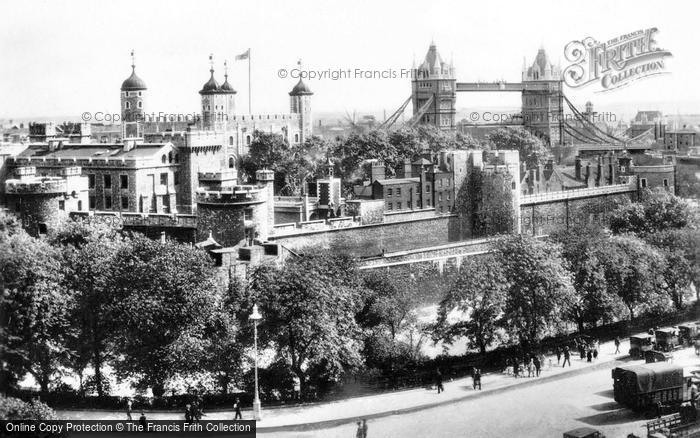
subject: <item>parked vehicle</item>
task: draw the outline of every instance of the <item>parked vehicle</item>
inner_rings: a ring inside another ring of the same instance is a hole
[[[666,327],[655,330],[655,336],[656,340],[655,344],[657,350],[666,351],[670,351],[680,345],[679,336],[679,329],[676,327]]]
[[[653,350],[654,336],[647,333],[640,333],[630,337],[630,346],[629,355],[633,358],[643,358],[646,351]]]
[[[669,352],[664,352],[653,350],[649,350],[651,351],[646,351],[644,355],[646,363],[667,362],[672,362],[673,358],[673,354]]]
[[[655,410],[662,406],[676,408],[683,402],[687,386],[687,382],[691,377],[685,377],[683,367],[662,362],[655,363],[618,367],[612,370],[612,374],[614,390],[614,400],[621,404],[638,411]]]
[[[579,427],[581,428],[574,429],[564,433],[562,438],[605,438],[605,436],[599,431],[595,429],[588,427]]]
[[[700,323],[696,322],[682,325],[679,326],[679,341],[682,345],[689,346],[693,345],[695,340],[700,339]]]

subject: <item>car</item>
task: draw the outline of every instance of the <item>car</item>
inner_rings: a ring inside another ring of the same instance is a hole
[[[680,345],[679,335],[679,331],[678,327],[663,327],[665,328],[655,329],[655,336],[656,340],[655,345],[657,350],[666,351],[670,351],[674,349]]]
[[[595,429],[588,427],[579,427],[581,428],[574,429],[564,433],[562,438],[605,438],[605,436],[599,431]]]
[[[673,354],[669,352],[664,352],[653,350],[649,350],[644,353],[645,363],[666,362],[671,362],[673,359]]]
[[[640,333],[636,335],[630,336],[630,346],[629,355],[633,358],[643,358],[646,351],[653,350],[654,342],[654,336],[647,333]]]

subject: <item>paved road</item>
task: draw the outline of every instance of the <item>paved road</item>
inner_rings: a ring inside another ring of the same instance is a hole
[[[408,414],[391,416],[370,421],[368,438],[391,437],[551,437],[561,437],[564,431],[583,426],[589,426],[600,429],[608,438],[625,437],[630,433],[646,437],[644,426],[647,421],[641,416],[619,406],[613,399],[610,366],[594,371],[526,387],[514,388],[509,392],[469,399],[449,405]],[[267,438],[337,438],[355,437],[355,425],[345,425],[334,428],[301,432],[284,432],[258,433]],[[676,361],[685,365],[699,363],[690,348],[677,353]]]

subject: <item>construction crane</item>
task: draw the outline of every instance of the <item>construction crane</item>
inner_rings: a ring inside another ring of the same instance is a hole
[[[401,116],[412,99],[412,96],[409,96],[403,104],[387,119],[383,123],[379,125],[379,128],[387,128],[385,129],[391,128],[398,119]]]
[[[408,126],[412,128],[418,123],[424,114],[425,114],[432,104],[434,100],[434,96],[431,96],[420,108],[412,117],[407,123]]]

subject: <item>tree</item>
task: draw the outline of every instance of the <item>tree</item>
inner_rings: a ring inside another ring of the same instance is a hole
[[[286,176],[283,164],[287,162],[291,157],[289,145],[287,141],[281,134],[255,130],[253,139],[249,147],[249,153],[240,161],[240,168],[250,180],[255,180],[255,175],[257,170],[268,169],[275,172],[275,185],[282,188]]]
[[[43,392],[47,392],[52,379],[58,375],[62,365],[67,363],[71,355],[67,342],[70,330],[69,318],[73,302],[73,292],[62,287],[61,254],[44,240],[32,238],[22,231],[0,238],[0,290],[2,294],[0,301],[0,354],[3,358],[3,390],[28,373],[34,377]]]
[[[685,299],[690,293],[691,284],[700,285],[700,230],[686,227],[684,228],[668,229],[647,235],[645,240],[659,250],[666,261],[664,275],[670,296],[677,310],[682,308]]]
[[[627,204],[613,211],[610,218],[610,227],[614,234],[633,233],[642,236],[667,229],[682,228],[687,226],[692,222],[690,209],[684,200],[662,189],[654,191],[644,190],[640,202]]]
[[[292,146],[289,151],[288,157],[281,163],[280,168],[285,177],[285,184],[280,191],[280,193],[297,196],[301,194],[307,182],[323,176],[324,169],[328,164],[328,157],[330,145],[327,141],[319,137],[314,136],[308,139],[303,143]]]
[[[523,128],[501,128],[489,134],[489,141],[492,145],[492,149],[518,150],[521,162],[526,160],[534,154],[546,154],[546,148],[540,139]]]
[[[360,361],[360,349],[358,327],[354,316],[359,310],[359,284],[355,266],[349,257],[327,253],[318,253],[288,260],[282,268],[264,265],[257,267],[252,274],[249,291],[246,297],[246,304],[242,306],[241,318],[247,318],[254,302],[258,304],[263,315],[259,330],[261,345],[268,345],[275,348],[278,358],[283,359],[300,379],[302,393],[306,394],[309,382],[320,383],[337,379],[346,369],[357,366]]]
[[[559,232],[552,235],[552,240],[562,245],[562,255],[568,263],[568,267],[572,274],[573,284],[576,294],[575,299],[570,309],[570,316],[577,323],[579,332],[584,330],[584,324],[595,326],[599,321],[612,321],[619,312],[622,305],[621,299],[616,293],[609,291],[605,279],[605,269],[600,259],[595,253],[598,247],[605,245],[608,237],[601,228],[592,225],[587,227],[572,229]]]
[[[574,295],[571,278],[561,253],[561,247],[550,242],[523,235],[502,236],[494,245],[495,260],[503,267],[503,275],[509,279],[508,294],[504,310],[504,322],[512,335],[517,336],[526,350],[533,347],[547,334],[553,333],[556,328],[565,318],[574,300]]]
[[[396,166],[399,160],[395,147],[389,142],[386,131],[377,130],[373,130],[365,134],[355,133],[340,141],[336,145],[333,152],[333,156],[337,158],[336,168],[341,179],[345,182],[352,183],[366,179],[369,175],[365,174],[361,164],[366,161],[376,159],[382,161],[386,166],[388,173],[391,175],[395,173]]]
[[[179,373],[186,373],[201,369],[209,342],[204,335],[206,328],[210,326],[221,299],[221,292],[216,284],[211,260],[205,252],[186,245],[168,241],[164,243],[148,239],[141,235],[134,235],[130,244],[119,250],[114,258],[109,293],[112,300],[109,309],[109,316],[114,324],[114,335],[119,347],[114,363],[118,377],[136,378],[141,387],[152,387],[155,396],[162,396],[167,381]]]
[[[52,243],[62,251],[65,262],[64,269],[64,283],[66,288],[75,291],[75,304],[72,310],[71,317],[73,331],[69,341],[74,354],[71,359],[72,367],[79,377],[81,391],[84,390],[84,369],[91,363],[94,373],[92,382],[98,395],[104,396],[106,379],[103,373],[104,364],[112,358],[113,346],[112,332],[114,328],[108,313],[108,307],[111,299],[110,294],[111,277],[113,262],[116,254],[128,244],[117,231],[110,227],[79,222],[67,222],[64,227],[52,236]]]
[[[457,337],[466,337],[470,347],[479,349],[481,355],[485,354],[487,349],[497,338],[500,318],[503,316],[504,306],[509,285],[502,269],[494,257],[489,256],[476,259],[471,258],[464,261],[457,279],[445,298],[440,302],[435,337],[451,344]],[[453,316],[453,312],[458,312],[459,316]]]
[[[54,411],[47,405],[37,400],[26,402],[16,398],[0,395],[0,417],[5,421],[34,420],[36,421],[57,420],[58,418]],[[28,434],[25,436],[32,436],[32,434]]]
[[[666,262],[658,250],[649,245],[634,235],[617,235],[610,238],[602,245],[598,245],[592,253],[600,262],[604,268],[605,282],[609,291],[618,295],[629,311],[630,319],[632,319],[642,311],[649,310],[665,310],[668,306],[668,298],[663,274],[665,269]]]

